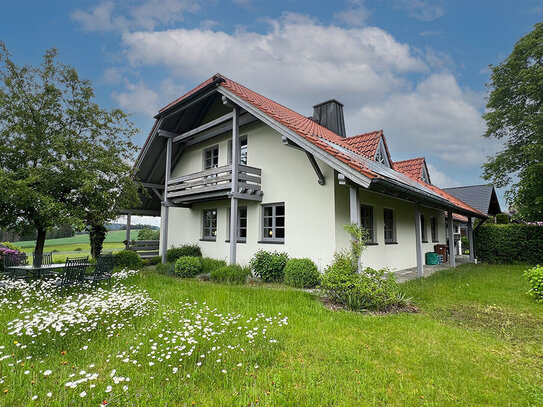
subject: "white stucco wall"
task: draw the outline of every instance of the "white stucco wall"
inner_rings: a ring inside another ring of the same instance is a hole
[[[416,267],[415,222],[415,209],[413,203],[359,188],[360,204],[373,206],[375,245],[369,245],[362,255],[362,267],[380,268],[384,267],[394,270]],[[336,227],[336,251],[349,247],[349,235],[343,230],[343,225],[350,223],[349,192],[349,187],[339,185],[336,180],[335,197],[337,222]],[[438,243],[431,240],[430,217],[435,215],[437,222],[437,237],[440,244],[445,242],[445,220],[443,211],[421,206],[420,211],[425,217],[426,236],[429,242],[422,244],[423,262],[426,252],[434,251],[433,246]],[[395,234],[397,244],[384,244],[384,216],[382,211],[386,208],[394,211]]]
[[[261,207],[259,202],[239,201],[239,206],[247,206],[248,212],[247,243],[237,243],[237,262],[246,265],[258,249],[285,251],[292,257],[310,257],[321,269],[331,261],[335,247],[334,170],[318,160],[317,161],[327,181],[324,187],[318,184],[316,175],[304,152],[284,145],[281,140],[280,134],[263,124],[258,123],[243,127],[240,131],[240,135],[247,135],[248,165],[262,169],[262,186],[263,196],[261,204],[283,202],[285,203],[285,214],[286,234],[284,244],[257,243],[261,238]],[[228,231],[227,222],[230,203],[228,199],[195,204],[190,208],[170,208],[168,234],[168,247],[191,243],[199,243],[204,256],[227,259],[229,252],[229,243],[225,242]],[[174,177],[203,170],[203,149],[219,144],[219,166],[228,164],[228,143],[232,136],[224,136],[186,150],[171,172]],[[202,210],[217,208],[217,236],[215,242],[199,241],[202,236]]]

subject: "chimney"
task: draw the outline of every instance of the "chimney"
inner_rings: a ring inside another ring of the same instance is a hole
[[[329,100],[313,106],[314,110],[313,115],[313,120],[342,137],[346,137],[344,118],[343,113],[343,104],[334,99]]]

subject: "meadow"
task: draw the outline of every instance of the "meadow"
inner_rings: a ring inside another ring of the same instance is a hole
[[[64,262],[66,258],[74,255],[90,255],[90,249],[89,234],[80,234],[72,237],[53,239],[47,239],[45,242],[44,251],[48,252],[53,251],[53,260],[56,262]],[[113,252],[123,250],[125,245],[122,243],[126,237],[126,231],[122,230],[108,232],[104,245],[104,250]],[[35,247],[35,241],[23,241],[14,243],[19,247],[30,257]],[[139,230],[131,230],[130,235],[134,241],[137,237]]]
[[[412,298],[419,312],[375,315],[327,309],[317,294],[278,285],[227,286],[157,274],[153,268],[117,274],[113,288],[81,289],[62,296],[46,283],[9,283],[0,289],[0,404],[8,406],[38,405],[61,406],[116,405],[161,406],[362,406],[434,406],[543,405],[543,306],[535,303],[525,293],[528,287],[522,276],[523,266],[464,265],[453,270],[443,270],[429,277],[402,284],[403,291]]]

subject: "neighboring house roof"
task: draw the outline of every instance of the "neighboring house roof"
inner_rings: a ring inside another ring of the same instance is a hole
[[[472,207],[485,214],[493,216],[502,212],[499,203],[494,187],[491,185],[474,185],[470,186],[466,186],[449,188],[445,188],[444,190],[459,199],[467,203]]]
[[[397,161],[394,163],[394,167],[397,171],[401,171],[410,177],[416,180],[422,180],[423,172],[426,165],[424,156],[420,158],[410,159],[409,160]]]
[[[308,142],[307,147],[324,158],[328,155],[340,161],[354,171],[352,174],[360,178],[361,185],[367,185],[372,184],[375,190],[394,191],[403,195],[406,200],[410,196],[414,197],[441,205],[456,207],[477,216],[483,214],[449,194],[434,186],[412,178],[385,165],[374,161],[370,153],[377,141],[377,147],[382,139],[386,144],[382,130],[349,138],[342,137],[312,120],[221,75],[217,74],[181,97],[164,107],[156,117],[157,122],[174,110],[202,95],[209,89],[215,87],[221,93],[275,129],[302,138]],[[142,162],[146,150],[154,141],[156,124],[144,146],[136,163],[136,167]],[[370,141],[368,146],[363,145],[363,140]]]

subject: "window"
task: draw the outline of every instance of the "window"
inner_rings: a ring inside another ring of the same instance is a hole
[[[204,150],[204,170],[210,169],[218,167],[218,163],[219,147],[215,146]]]
[[[431,218],[431,234],[432,242],[438,242],[437,227],[436,219],[433,215]]]
[[[375,241],[374,235],[373,214],[373,206],[363,205],[361,207],[361,225],[368,231],[369,235],[369,241],[372,243],[376,242]]]
[[[240,162],[238,162],[242,165],[247,165],[247,136],[241,136],[239,139],[239,146]],[[233,142],[229,141],[228,150],[228,161],[230,165],[232,161],[232,143]]]
[[[279,203],[277,204],[263,205],[263,230],[262,241],[267,242],[276,242],[280,243],[284,242],[285,236],[285,208],[284,203]]]
[[[396,243],[394,237],[394,215],[393,210],[389,209],[384,209],[384,239],[386,244],[395,243]]]
[[[421,236],[422,242],[427,242],[426,230],[425,219],[424,215],[420,215],[421,231]]]
[[[388,159],[388,155],[386,149],[383,139],[384,138],[380,138],[379,144],[376,150],[374,157],[374,161],[378,162],[387,166],[388,167],[390,167],[390,163]]]
[[[247,234],[247,206],[239,206],[238,209],[237,235],[237,242],[246,242]],[[230,239],[230,207],[228,213],[228,229],[227,227],[228,233],[227,238]]]
[[[217,209],[203,210],[203,237],[202,235],[203,240],[216,240],[217,220]]]

